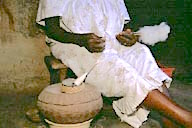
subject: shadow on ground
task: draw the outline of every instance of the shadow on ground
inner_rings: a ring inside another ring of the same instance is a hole
[[[36,106],[37,96],[33,96],[23,95],[19,94],[21,95],[1,95],[0,98],[0,128],[44,128],[48,127],[43,121],[40,123],[33,123],[26,118],[25,113],[29,108],[33,108]],[[103,110],[97,116],[93,121],[91,127],[94,128],[132,128],[124,122],[123,124],[115,114],[110,104],[105,101]],[[191,95],[192,90],[192,86],[189,84],[182,84],[182,83],[178,81],[174,81],[171,88],[170,89],[171,94],[176,102],[186,108],[192,110],[192,93]],[[160,128],[160,124],[159,115],[155,112],[151,112],[149,119],[147,122],[145,122],[141,128]]]

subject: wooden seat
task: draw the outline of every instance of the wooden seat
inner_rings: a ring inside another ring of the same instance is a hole
[[[44,57],[44,61],[50,73],[50,84],[60,83],[63,80],[69,77],[76,78],[75,74],[65,65],[59,60],[54,57],[55,56],[49,55],[51,56],[46,56]]]
[[[53,58],[50,62],[52,68],[55,69],[67,69],[67,66],[65,65],[59,60],[55,58]]]

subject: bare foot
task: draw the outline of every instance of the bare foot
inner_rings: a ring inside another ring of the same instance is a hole
[[[39,110],[36,108],[32,108],[28,110],[27,109],[26,116],[30,121],[31,121],[35,123],[37,123],[41,122],[40,115],[39,114]]]

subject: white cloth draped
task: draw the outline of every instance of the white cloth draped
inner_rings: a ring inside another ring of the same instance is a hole
[[[97,54],[93,54],[89,52],[83,47],[72,44],[64,44],[51,39],[47,40],[57,43],[50,48],[54,56],[59,59],[74,71],[77,76],[80,76],[91,69],[92,66],[97,62],[99,62],[93,69],[87,77],[86,82],[95,86],[106,96],[122,96],[123,98],[113,102],[113,107],[117,115],[124,121],[136,128],[140,127],[147,118],[149,112],[143,108],[137,108],[145,98],[147,96],[148,92],[154,89],[161,89],[162,81],[166,80],[167,86],[168,88],[172,80],[168,76],[159,69],[149,49],[144,45],[137,42],[136,44],[131,47],[127,47],[123,46],[116,40],[115,35],[122,31],[124,24],[131,19],[130,18],[123,0],[82,0],[84,1],[76,0],[40,0],[40,2],[37,17],[37,24],[45,25],[43,19],[55,16],[60,16],[60,26],[68,32],[79,33],[93,33],[106,39],[106,46],[104,52]]]

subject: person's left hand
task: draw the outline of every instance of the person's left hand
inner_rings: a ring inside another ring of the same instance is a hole
[[[131,29],[128,29],[122,32],[117,35],[116,34],[116,38],[122,45],[127,46],[131,46],[135,44],[138,40],[138,36],[134,35],[131,31]]]

